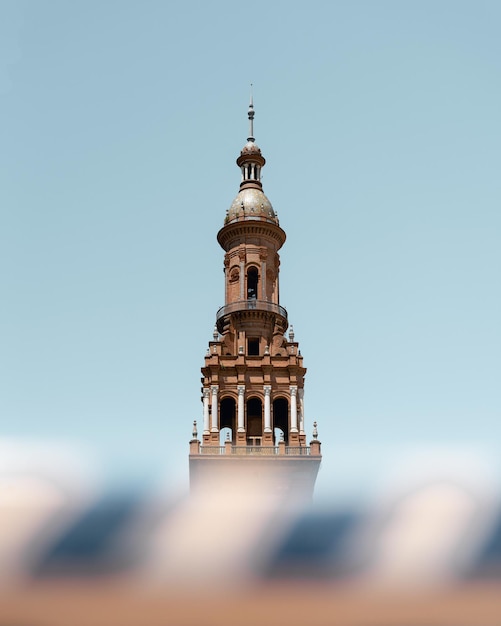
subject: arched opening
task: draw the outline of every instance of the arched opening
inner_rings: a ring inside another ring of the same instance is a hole
[[[220,405],[220,413],[219,417],[220,421],[220,444],[223,445],[228,438],[229,433],[229,440],[232,441],[234,440],[233,436],[236,429],[236,403],[234,399],[230,397],[226,397],[221,400]]]
[[[247,274],[247,299],[257,299],[258,291],[258,271],[256,267],[249,267]]]
[[[289,404],[287,398],[278,398],[273,401],[273,421],[274,443],[277,446],[283,435],[286,446],[288,445],[289,439]]]
[[[250,398],[247,402],[247,445],[261,445],[263,428],[262,403],[259,398]]]
[[[278,446],[279,442],[284,441],[285,441],[285,436],[283,431],[279,428],[275,427],[273,430],[273,444],[274,446]]]
[[[219,431],[219,440],[220,446],[224,446],[227,441],[233,442],[233,434],[231,429],[225,427]]]

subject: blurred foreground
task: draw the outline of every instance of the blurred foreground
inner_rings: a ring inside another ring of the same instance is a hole
[[[167,624],[180,625],[306,624],[406,626],[410,625],[477,626],[501,624],[501,519],[499,494],[442,476],[402,487],[364,507],[311,506],[277,495],[264,496],[251,484],[223,485],[216,491],[196,498],[170,496],[160,489],[118,493],[101,493],[64,473],[20,470],[0,474],[0,626],[115,624],[122,626]]]

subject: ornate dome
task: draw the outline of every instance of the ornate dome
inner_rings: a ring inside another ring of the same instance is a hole
[[[225,224],[238,220],[246,220],[253,219],[270,221],[278,225],[278,219],[268,198],[260,188],[242,188],[232,203],[226,215]]]
[[[253,140],[249,140],[242,149],[241,151],[241,155],[249,155],[254,154],[261,155],[261,150]]]

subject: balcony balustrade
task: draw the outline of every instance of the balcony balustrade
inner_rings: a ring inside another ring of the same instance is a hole
[[[229,455],[264,456],[270,456],[281,455],[279,446],[232,446],[227,448],[226,446],[200,446],[200,455],[218,456]],[[311,456],[310,446],[284,446],[285,456]]]
[[[231,446],[231,455],[275,455],[279,454],[279,448],[274,446]]]
[[[285,450],[285,454],[291,456],[302,456],[307,455],[308,457],[311,453],[310,448],[309,446],[286,446]]]
[[[216,317],[216,321],[229,314],[241,311],[249,311],[251,310],[264,311],[277,314],[281,316],[287,320],[288,315],[285,308],[275,303],[264,300],[252,299],[246,299],[248,300],[243,300],[232,302],[220,308],[217,312]]]
[[[201,446],[200,449],[200,454],[203,455],[211,455],[215,456],[224,455],[225,453],[225,446]]]

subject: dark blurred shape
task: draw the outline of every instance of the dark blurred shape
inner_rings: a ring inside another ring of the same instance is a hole
[[[309,511],[300,515],[285,536],[279,543],[264,572],[265,576],[276,578],[287,578],[312,579],[346,575],[353,567],[347,547],[358,524],[359,516],[352,512],[319,512]]]
[[[498,514],[491,530],[488,534],[485,543],[471,569],[469,573],[469,578],[481,579],[490,578],[501,579],[501,514]],[[501,607],[500,609],[500,618],[501,616]]]
[[[134,516],[140,501],[136,495],[103,497],[71,524],[45,554],[35,568],[34,575],[40,577],[58,575],[92,575],[113,573],[133,566],[137,558],[137,553],[132,543],[123,541],[123,536]]]

